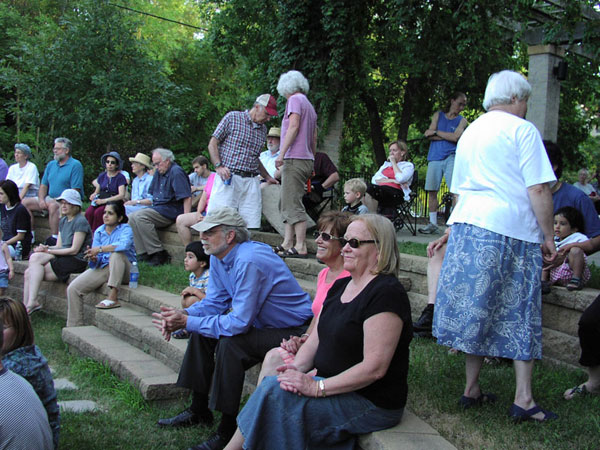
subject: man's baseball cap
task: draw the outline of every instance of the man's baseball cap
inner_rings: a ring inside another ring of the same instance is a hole
[[[65,200],[67,203],[78,206],[82,207],[82,203],[80,194],[77,190],[73,189],[67,189],[62,192],[62,194],[57,198],[56,199],[57,201],[61,200]]]
[[[268,94],[262,94],[257,98],[255,103],[259,104],[265,107],[267,113],[271,116],[278,116],[277,109],[277,104],[275,99],[272,95]]]
[[[281,136],[281,129],[277,127],[271,127],[267,135],[267,137],[276,137],[280,138]]]
[[[213,211],[209,214],[206,215],[202,221],[190,227],[199,232],[205,232],[217,226],[222,225],[241,227],[247,227],[246,223],[237,210],[229,207],[223,207]]]

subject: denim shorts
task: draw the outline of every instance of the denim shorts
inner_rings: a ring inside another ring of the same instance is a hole
[[[7,271],[1,271],[0,274],[0,288],[7,288],[8,286],[8,278],[9,272]]]
[[[449,189],[451,186],[455,155],[453,154],[440,161],[429,161],[428,164],[425,185],[425,191],[438,191],[441,185],[442,177],[445,177],[446,183]]]

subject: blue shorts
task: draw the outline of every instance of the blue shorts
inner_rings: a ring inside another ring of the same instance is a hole
[[[8,278],[9,272],[7,271],[4,271],[0,272],[0,288],[7,288],[8,286]]]
[[[425,191],[438,191],[441,185],[442,177],[445,177],[446,183],[450,190],[451,185],[455,156],[454,153],[445,159],[440,161],[429,161],[428,164],[425,185]]]

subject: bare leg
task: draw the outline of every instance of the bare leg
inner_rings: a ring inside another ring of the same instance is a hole
[[[584,258],[584,254],[582,250],[577,247],[573,247],[569,252],[568,256],[569,266],[573,272],[573,277],[581,278],[583,273],[585,263]]]
[[[441,270],[442,265],[444,258],[447,246],[448,245],[444,245],[435,251],[433,256],[428,260],[427,271],[428,300],[428,304],[435,304],[437,291],[437,287]]]
[[[181,305],[182,303],[182,308],[188,308],[193,304],[202,300],[197,297],[193,295],[186,295],[186,296],[182,298]]]
[[[237,428],[233,436],[227,445],[224,450],[243,450],[244,438],[239,428]]]
[[[429,213],[433,213],[437,212],[438,208],[437,191],[428,191],[428,203]]]
[[[476,355],[466,354],[465,366],[466,372],[466,384],[464,392],[464,396],[471,398],[479,398],[481,394],[481,390],[479,384],[479,376],[484,357]]]
[[[55,257],[49,254],[39,252],[41,253],[33,253],[29,260],[29,266],[25,273],[24,294],[24,303],[27,308],[30,309],[38,305],[37,298],[41,282],[45,279],[49,280],[53,277],[54,281],[57,279],[49,263]],[[52,275],[47,274],[48,269]]]
[[[190,227],[198,222],[197,217],[197,213],[188,213],[179,215],[176,220],[176,226],[178,234],[184,246],[185,246],[192,242],[192,235]]]
[[[293,243],[294,235],[294,226],[290,224],[286,223],[285,224],[284,240],[282,244],[282,247],[286,250],[292,247]]]
[[[295,249],[301,254],[307,254],[307,249],[305,240],[306,236],[306,221],[300,221],[293,225],[296,238],[296,244]]]
[[[58,229],[60,216],[59,205],[55,200],[51,200],[47,202],[48,206],[49,218],[49,224],[51,231],[51,235],[58,235]]]
[[[111,287],[107,298],[112,301],[116,303],[118,303],[118,288],[114,287]]]
[[[514,365],[516,380],[516,387],[514,404],[526,410],[528,410],[536,406],[532,396],[531,379],[534,362],[533,360],[523,361],[514,360],[513,365]],[[540,420],[544,418],[544,413],[540,412],[532,416],[533,419]]]
[[[261,370],[258,377],[257,386],[261,384],[262,381],[265,376],[271,376],[277,374],[276,368],[284,364],[284,362],[279,352],[278,348],[274,348],[269,350],[265,356],[262,365]]]

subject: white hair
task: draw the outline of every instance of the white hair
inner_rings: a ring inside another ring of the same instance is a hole
[[[281,75],[278,82],[277,89],[278,93],[282,96],[286,96],[291,95],[298,92],[302,92],[306,95],[309,91],[309,83],[307,79],[298,71],[293,70],[285,73]]]
[[[505,70],[491,75],[486,88],[483,102],[483,106],[486,111],[492,107],[498,105],[507,105],[511,103],[513,96],[519,100],[523,100],[529,97],[531,93],[531,86],[522,74],[509,70]]]
[[[164,161],[168,160],[172,162],[176,161],[175,160],[175,157],[172,151],[167,149],[161,148],[157,148],[152,151],[152,155],[156,153],[160,155],[163,162]]]

